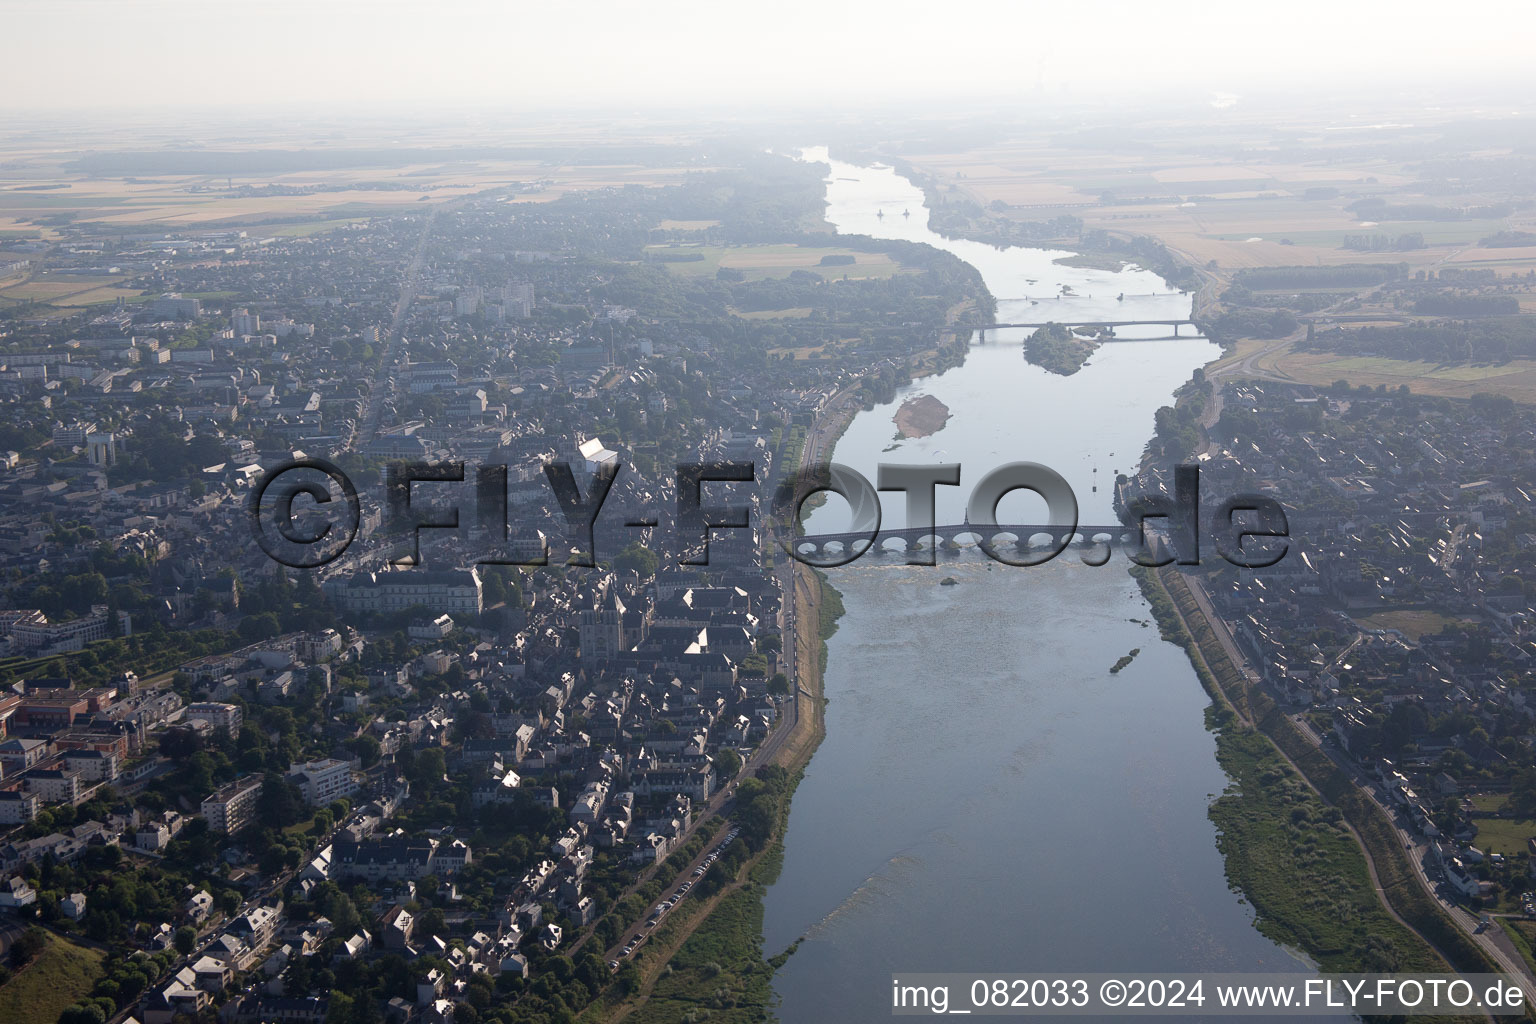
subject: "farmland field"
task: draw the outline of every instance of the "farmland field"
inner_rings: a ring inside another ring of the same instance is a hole
[[[406,164],[393,167],[371,166],[243,175],[163,174],[151,179],[86,176],[58,165],[57,153],[40,153],[12,163],[26,176],[0,176],[0,230],[30,229],[26,234],[53,237],[59,222],[164,225],[190,228],[272,223],[276,234],[301,234],[380,213],[396,212],[419,202],[438,202],[489,189],[511,188],[513,202],[547,202],[571,192],[636,185],[650,187],[679,183],[688,169],[629,165],[554,165],[531,160],[464,161],[447,165]],[[66,188],[41,192],[25,190],[40,177],[65,184]],[[264,186],[313,191],[266,195]]]
[[[52,304],[62,307],[80,307],[112,302],[120,298],[127,299],[136,299],[144,294],[140,289],[103,286],[53,300]]]
[[[104,277],[89,277],[57,276],[16,283],[9,287],[0,286],[0,297],[26,302],[47,302],[68,305],[86,304],[90,301],[105,301],[99,298],[83,303],[74,300],[89,293],[100,292],[120,293],[127,297],[140,295],[140,290],[116,288],[125,278],[120,276]],[[106,300],[114,299],[117,294],[108,294]]]
[[[1446,365],[1414,360],[1398,360],[1381,357],[1343,357],[1329,352],[1303,352],[1284,347],[1258,361],[1258,368],[1283,378],[1301,383],[1324,386],[1343,378],[1356,386],[1364,385],[1397,387],[1406,383],[1414,393],[1465,398],[1480,392],[1506,395],[1520,402],[1536,403],[1536,361],[1516,360],[1494,365]]]
[[[720,225],[720,220],[688,220],[666,219],[657,223],[657,228],[663,230],[691,231],[702,230]]]
[[[860,252],[836,247],[804,247],[792,244],[770,244],[766,245],[724,246],[689,245],[649,246],[644,251],[673,273],[689,277],[712,276],[722,267],[742,271],[748,281],[787,276],[793,270],[808,270],[829,279],[852,278],[885,278],[901,271],[900,265],[885,254]],[[853,265],[819,266],[819,261],[827,255],[845,255],[854,257]],[[683,259],[697,255],[701,259]]]
[[[811,307],[796,307],[772,310],[763,310],[743,312],[733,308],[729,311],[734,315],[742,318],[758,320],[769,319],[801,318],[809,316],[812,311]]]
[[[1319,364],[1321,369],[1335,369],[1342,373],[1360,372],[1409,377],[1422,377],[1445,380],[1477,381],[1519,373],[1520,365],[1515,363],[1492,365],[1448,365],[1419,360],[1399,360],[1386,357],[1361,357],[1336,358]]]

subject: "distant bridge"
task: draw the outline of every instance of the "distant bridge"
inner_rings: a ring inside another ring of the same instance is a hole
[[[1125,525],[1002,524],[991,526],[963,523],[954,525],[880,530],[872,541],[867,533],[851,532],[805,535],[794,538],[795,553],[814,558],[834,559],[857,550],[864,555],[876,555],[936,547],[965,538],[989,554],[1010,546],[1023,557],[1037,537],[1050,537],[1050,547],[1063,549],[1074,544],[1084,547],[1107,545],[1110,550],[1118,546],[1139,545],[1139,530]],[[903,541],[901,549],[888,546],[891,540]]]
[[[1052,325],[1075,329],[1082,328],[1107,328],[1111,330],[1121,327],[1144,326],[1168,326],[1172,328],[1172,337],[1179,337],[1179,331],[1182,326],[1188,325],[1194,327],[1195,320],[1187,318],[1175,319],[1129,320],[1114,321],[1106,320],[997,323],[976,326],[972,328],[980,333],[981,340],[985,340],[985,334],[988,330],[1003,329],[1037,329]],[[1112,338],[1106,340],[1125,341],[1138,341],[1163,340],[1146,338],[1130,339]]]

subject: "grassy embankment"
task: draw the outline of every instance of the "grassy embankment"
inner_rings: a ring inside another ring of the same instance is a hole
[[[1135,571],[1165,637],[1185,648],[1213,703],[1208,720],[1217,734],[1218,758],[1235,785],[1212,806],[1230,881],[1252,901],[1263,933],[1304,950],[1329,970],[1445,970],[1445,962],[1460,972],[1487,972],[1494,969],[1482,951],[1424,890],[1390,820],[1342,770],[1304,736],[1292,720],[1231,663],[1177,571]],[[1372,884],[1371,867],[1391,915],[1387,913]]]
[[[50,934],[47,946],[32,963],[20,971],[0,989],[0,1021],[33,1021],[49,1024],[57,1019],[62,1011],[90,994],[99,974],[105,953]]]
[[[624,1020],[630,1024],[672,1024],[705,1020],[738,1024],[764,1020],[771,999],[771,976],[793,951],[788,950],[769,961],[762,956],[763,891],[775,878],[783,856],[777,840],[749,867],[739,881],[710,902],[701,922],[692,919],[667,922],[650,941],[654,949],[672,951],[661,967],[648,973],[643,1003],[594,1003],[597,1013],[583,1016],[583,1020]]]
[[[1502,917],[1497,920],[1527,965],[1536,965],[1536,949],[1533,949],[1533,942],[1536,942],[1536,922],[1506,917]]]

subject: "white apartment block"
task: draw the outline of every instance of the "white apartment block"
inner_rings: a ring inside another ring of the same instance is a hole
[[[20,824],[32,821],[38,813],[39,803],[37,796],[17,790],[0,790],[0,824]]]
[[[232,782],[218,790],[203,801],[201,807],[201,815],[208,821],[210,829],[218,832],[231,833],[238,832],[254,818],[262,787],[262,776],[252,775]]]
[[[187,720],[195,721],[200,720],[208,722],[215,730],[221,730],[231,738],[238,736],[242,721],[242,711],[237,705],[218,702],[200,702],[187,705],[184,716]]]
[[[322,759],[304,763],[295,763],[290,768],[286,778],[298,786],[306,802],[312,806],[323,806],[341,797],[349,797],[359,789],[349,762],[337,759]]]
[[[44,804],[77,803],[83,791],[79,773],[71,769],[36,769],[28,774],[24,781],[27,791]]]

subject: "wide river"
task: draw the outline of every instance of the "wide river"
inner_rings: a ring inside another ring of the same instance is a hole
[[[1254,929],[1252,911],[1227,885],[1207,805],[1227,785],[1202,718],[1208,701],[1181,649],[1161,641],[1120,553],[1102,568],[1086,567],[1071,550],[1047,566],[1017,569],[970,554],[928,569],[870,557],[828,572],[847,608],[828,650],[826,736],[792,802],[782,875],[766,896],[765,940],[769,956],[803,935],[807,939],[774,979],[780,1020],[795,1022],[888,1020],[892,973],[927,971],[1302,971],[1306,967]],[[1110,523],[1113,473],[1133,470],[1152,432],[1155,412],[1218,349],[1202,338],[1104,345],[1073,377],[1055,376],[1024,362],[1018,330],[990,333],[959,368],[913,383],[888,404],[858,414],[835,448],[835,458],[875,480],[877,463],[962,462],[962,487],[938,489],[938,522],[959,523],[970,485],[998,464],[1025,459],[1049,465],[1073,483],[1084,523]],[[951,252],[978,268],[998,302],[999,322],[1158,319],[1188,316],[1191,300],[1139,268],[1113,272],[1060,265],[1064,252],[947,240],[929,230],[922,191],[890,169],[830,161],[827,217],[841,232],[920,241]],[[903,401],[925,393],[945,402],[954,416],[933,436],[900,441],[892,418]],[[1044,522],[1043,506],[1024,493],[1004,499],[1001,521]],[[847,506],[837,498],[811,515],[810,533],[846,530]],[[903,522],[902,497],[886,495],[886,525]],[[1108,669],[1135,647],[1140,655],[1116,676]],[[806,158],[827,161],[826,150],[807,150]]]

